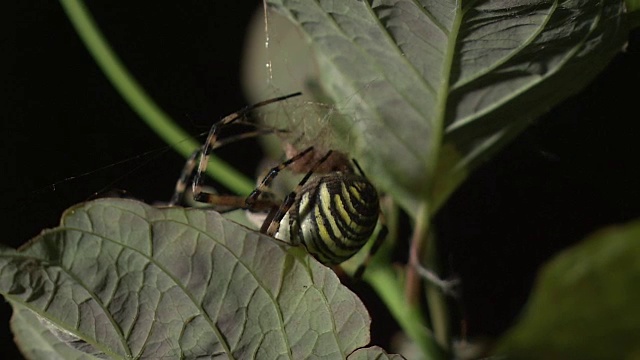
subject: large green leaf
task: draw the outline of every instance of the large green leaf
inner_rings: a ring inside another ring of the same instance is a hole
[[[107,357],[118,359],[132,358],[161,359],[226,357],[240,359],[298,359],[319,358],[323,359],[366,358],[365,354],[387,355],[378,348],[362,349],[368,342],[370,318],[360,300],[341,284],[335,273],[320,264],[299,248],[290,247],[225,219],[216,212],[195,209],[171,208],[158,209],[135,201],[110,199],[89,202],[70,209],[64,214],[60,227],[44,232],[19,250],[3,248],[0,253],[0,291],[14,307],[13,329],[22,352],[34,359]]]
[[[74,360],[96,359],[101,353],[93,347],[87,345],[89,344],[75,342],[76,337],[65,333],[53,327],[44,320],[40,318],[32,311],[13,302],[13,315],[11,321],[11,327],[14,333],[16,343],[22,353],[27,359]],[[78,350],[74,346],[81,348],[83,350]]]
[[[541,273],[521,320],[502,341],[498,352],[511,354],[518,359],[639,359],[640,352],[640,222],[636,221],[625,226],[609,228],[598,232],[577,246],[562,253],[546,265]]]
[[[269,0],[270,4],[285,14],[302,33],[311,47],[310,58],[297,58],[298,50],[285,50],[285,43],[269,53],[275,75],[278,65],[297,74],[297,62],[303,62],[309,72],[317,68],[317,73],[305,74],[319,83],[323,91],[345,116],[332,118],[331,124],[338,134],[331,144],[357,158],[374,181],[412,211],[418,199],[432,199],[436,208],[476,166],[526,127],[530,121],[585,85],[622,48],[626,35],[624,4],[619,0],[554,1],[550,0],[483,1],[381,0],[368,1],[322,0]],[[289,42],[290,35],[275,30],[271,42]],[[253,88],[264,88],[264,76],[254,80]],[[291,86],[275,85],[289,91]]]

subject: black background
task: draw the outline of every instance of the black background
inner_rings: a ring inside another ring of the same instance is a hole
[[[640,118],[638,112],[640,73],[640,38],[636,31],[626,53],[621,53],[588,88],[551,111],[468,180],[436,218],[447,273],[461,275],[471,335],[497,335],[514,320],[526,299],[538,266],[553,254],[602,226],[624,222],[640,216],[640,173],[638,167]],[[2,243],[17,247],[45,228],[56,226],[63,209],[110,189],[120,189],[147,201],[168,200],[184,160],[170,150],[99,170],[95,170],[166,145],[152,134],[110,85],[79,40],[58,2],[49,0],[13,2],[0,16],[2,58],[0,94],[2,149]],[[240,88],[239,71],[246,26],[260,2],[256,1],[107,2],[103,1],[88,4],[97,23],[126,66],[160,106],[192,134],[205,131],[213,121],[246,105]],[[374,313],[374,342],[385,347],[390,331],[388,314],[377,315],[380,305],[365,286],[357,286]],[[249,176],[260,156],[254,142],[221,153]],[[12,344],[8,327],[10,308],[3,302],[1,312],[3,358],[21,358]]]

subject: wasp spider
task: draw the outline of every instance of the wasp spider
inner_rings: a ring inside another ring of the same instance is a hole
[[[338,265],[353,256],[367,243],[382,216],[377,192],[355,161],[348,161],[343,154],[331,150],[319,156],[314,147],[309,147],[291,156],[287,160],[272,168],[248,197],[227,196],[210,193],[202,189],[203,178],[211,151],[223,144],[237,139],[262,134],[264,129],[221,140],[217,137],[221,129],[232,124],[241,122],[252,109],[300,95],[295,93],[254,104],[227,116],[212,126],[202,148],[194,152],[185,164],[170,204],[180,203],[190,183],[194,201],[229,208],[239,208],[268,213],[261,227],[261,232],[295,246],[303,245],[310,254],[325,265]],[[270,195],[269,187],[280,172],[286,168],[295,169],[299,172],[306,172],[303,178],[281,203],[277,203]],[[387,228],[381,220],[381,228],[365,262],[359,266],[354,276],[360,278],[368,261],[378,248],[387,234]]]

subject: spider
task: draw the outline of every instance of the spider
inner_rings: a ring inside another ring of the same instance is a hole
[[[272,167],[248,197],[218,195],[202,190],[203,180],[210,154],[214,149],[232,141],[273,131],[258,130],[222,140],[218,139],[220,130],[235,123],[241,123],[250,111],[263,106],[301,95],[300,92],[259,102],[227,116],[212,126],[203,146],[189,157],[176,184],[174,194],[169,205],[179,204],[190,184],[194,201],[216,206],[222,206],[233,209],[238,208],[267,213],[261,227],[260,232],[295,246],[303,245],[309,254],[325,265],[336,266],[355,255],[369,240],[380,219],[381,227],[366,259],[356,270],[354,277],[361,278],[368,262],[378,249],[388,232],[382,214],[376,189],[369,181],[356,161],[347,159],[344,154],[331,150],[321,154],[312,146],[293,154],[279,165]],[[306,174],[279,205],[270,194],[269,187],[282,170],[289,168]]]

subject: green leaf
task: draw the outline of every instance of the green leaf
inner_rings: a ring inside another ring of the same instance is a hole
[[[74,360],[97,359],[97,357],[76,349],[59,338],[65,335],[58,330],[53,328],[39,317],[32,311],[13,302],[12,304],[14,310],[11,322],[11,327],[14,334],[16,342],[20,350],[27,359]],[[84,344],[76,344],[82,346],[85,351],[91,350]],[[72,339],[67,337],[68,340]]]
[[[64,214],[60,227],[44,232],[19,250],[0,249],[0,291],[14,307],[13,329],[22,350],[33,359],[70,358],[90,358],[85,353],[116,359],[135,358],[145,359],[213,357],[272,359],[343,358],[368,343],[370,319],[361,301],[341,284],[334,272],[319,263],[299,248],[291,247],[225,219],[216,212],[196,209],[170,208],[158,209],[132,200],[111,199],[92,201],[70,209]]]
[[[420,199],[431,199],[438,207],[475,167],[518,134],[535,118],[588,83],[623,46],[627,34],[623,1],[617,0],[553,1],[549,0],[493,1],[438,1],[416,0],[349,1],[339,0],[269,0],[270,4],[285,14],[302,33],[311,48],[309,62],[317,72],[306,82],[317,83],[344,116],[330,119],[336,137],[331,145],[358,159],[372,179],[413,213]],[[298,63],[300,50],[270,51],[274,72],[278,65],[289,69],[289,56]],[[263,77],[255,79],[254,87],[262,88],[265,81]],[[452,149],[443,157],[440,151],[444,143]],[[289,41],[290,34],[286,31],[281,42]],[[271,35],[273,44],[281,32]]]
[[[627,10],[629,19],[629,28],[634,29],[640,27],[640,0],[626,0],[626,6]]]
[[[398,360],[405,358],[396,354],[390,355],[385,353],[384,350],[378,347],[374,346],[369,348],[364,349],[360,349],[353,353],[349,358],[351,360]]]
[[[627,0],[626,2],[627,10],[630,14],[637,15],[637,12],[640,11],[640,0]]]
[[[637,359],[640,353],[640,260],[640,220],[623,226],[607,228],[596,233],[577,246],[563,252],[543,268],[528,304],[520,321],[502,340],[497,352],[510,354],[519,359]]]

